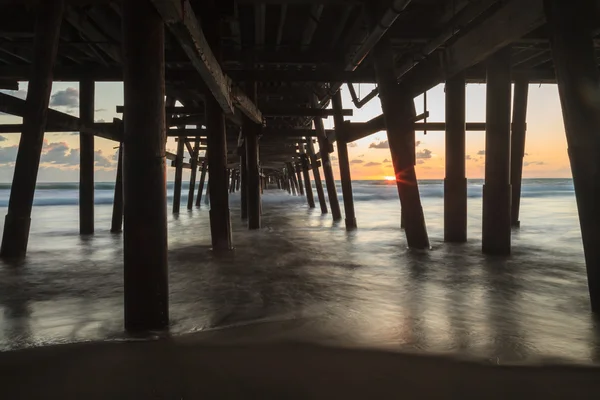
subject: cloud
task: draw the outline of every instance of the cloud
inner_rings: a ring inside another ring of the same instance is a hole
[[[0,93],[3,93],[9,95],[25,100],[27,95],[27,91],[23,90],[13,91],[15,90],[0,90]]]
[[[525,161],[523,164],[523,166],[527,167],[528,166],[538,165],[539,166],[544,165],[546,164],[542,161],[536,161],[528,162],[530,161]]]
[[[362,154],[360,155],[357,156],[359,157],[363,157],[366,155]]]
[[[59,107],[65,107],[71,109],[75,108],[79,106],[79,90],[70,87],[62,91],[59,91],[53,94],[50,99],[50,106]]]
[[[79,149],[70,149],[67,143],[63,142],[57,142],[49,143],[45,140],[43,145],[41,158],[40,162],[59,165],[72,166],[79,164],[80,157],[80,153]]]
[[[14,145],[12,146],[4,147],[0,147],[0,164],[4,165],[12,163],[14,163],[16,158],[18,149],[18,145]]]
[[[418,159],[417,162],[417,164],[423,164],[426,162],[422,159]]]
[[[346,144],[348,145],[346,146],[351,147],[357,147],[357,146],[356,142],[351,142]]]
[[[370,162],[366,164],[363,166],[368,167],[378,166],[382,164],[378,162],[377,162]]]
[[[349,162],[352,164],[361,164],[365,162],[362,160],[358,160],[356,159]]]
[[[102,150],[99,150],[95,151],[94,156],[95,166],[102,167],[111,167],[113,163],[112,162],[109,158],[104,156],[102,152]]]
[[[336,161],[337,159],[338,158],[334,155],[330,155],[330,160],[332,161]]]
[[[477,155],[485,155],[485,150],[481,150],[477,152]]]
[[[428,149],[423,149],[422,151],[418,151],[416,154],[416,158],[419,159],[428,159],[432,158],[432,151]]]
[[[528,156],[529,154],[528,153],[524,153],[524,156]]]
[[[416,141],[415,143],[415,147],[418,147],[421,143],[421,141]]]
[[[99,109],[95,109],[95,112],[105,112],[109,110],[102,108],[101,108]]]
[[[472,160],[472,159],[471,155],[466,155],[465,158],[467,160]]]
[[[388,159],[385,159],[381,162],[385,163],[389,163],[392,161]]]
[[[389,143],[386,139],[386,141],[376,142],[371,143],[369,146],[369,148],[380,149],[385,149],[389,148]]]
[[[0,142],[2,142],[7,140],[9,139],[4,136],[0,135]]]

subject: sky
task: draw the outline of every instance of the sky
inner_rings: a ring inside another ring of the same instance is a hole
[[[561,109],[556,85],[530,85],[529,92],[527,122],[527,134],[523,174],[525,178],[571,178]],[[38,178],[38,182],[78,182],[79,166],[79,134],[75,132],[46,133]],[[394,174],[385,130],[348,145],[352,178],[357,180],[366,179],[378,180]],[[417,176],[421,179],[444,179],[444,132],[427,132],[417,132]],[[96,84],[95,99],[95,122],[111,122],[113,118],[123,116],[116,113],[116,105],[123,105],[123,85],[119,82],[100,82]],[[114,181],[116,172],[116,143],[96,136],[95,141],[95,181]],[[484,178],[485,152],[485,132],[467,132],[466,147],[467,178]],[[77,116],[79,112],[79,90],[77,82],[57,82],[53,85],[49,108]],[[0,134],[0,182],[11,182],[20,134]],[[467,88],[467,122],[485,122],[485,84],[469,84]],[[377,97],[360,109],[355,109],[345,85],[341,91],[344,108],[354,108],[354,115],[345,120],[363,122],[381,114],[381,105]],[[444,122],[444,85],[439,85],[429,91],[427,97],[428,122]],[[25,99],[27,82],[21,82],[18,91],[1,91]],[[20,118],[0,113],[0,124],[23,122]],[[373,89],[373,85],[354,85],[359,97],[363,97]],[[417,114],[424,112],[423,95],[415,99]],[[175,152],[176,145],[173,138],[168,138],[167,151]],[[332,155],[335,176],[339,179],[336,151]],[[325,128],[333,128],[333,118],[325,120]],[[174,168],[168,168],[168,179],[173,180]],[[184,179],[189,179],[189,171],[184,171]]]

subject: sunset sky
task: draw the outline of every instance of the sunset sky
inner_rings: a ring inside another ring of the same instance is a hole
[[[524,177],[528,178],[545,177],[571,177],[565,135],[557,89],[556,85],[530,85],[528,113],[528,123]],[[38,180],[42,182],[77,181],[79,164],[79,133],[46,133]],[[352,175],[353,179],[382,179],[386,176],[394,175],[390,160],[390,155],[385,132],[381,132],[353,143],[349,147]],[[417,132],[417,176],[421,179],[440,179],[444,177],[444,132]],[[97,122],[112,121],[113,117],[122,117],[116,113],[116,106],[123,104],[123,83],[96,83],[96,93],[95,118]],[[113,181],[115,177],[116,159],[116,143],[96,137],[96,181]],[[484,148],[484,132],[467,132],[467,174],[469,178],[483,178],[485,161]],[[51,108],[74,115],[78,115],[78,83],[54,83],[51,100]],[[0,135],[0,182],[11,182],[19,139],[19,134]],[[485,85],[467,85],[467,122],[485,122]],[[428,92],[429,122],[444,122],[444,86],[440,85]],[[362,122],[381,114],[380,101],[376,98],[359,110],[355,109],[353,117],[345,117],[351,121]],[[19,91],[1,91],[24,99],[27,83],[21,83]],[[20,118],[0,114],[0,123],[20,123]],[[362,97],[372,90],[373,85],[354,85]],[[344,108],[354,108],[344,85],[343,100]],[[423,97],[418,97],[415,101],[417,113],[423,112]],[[174,152],[176,145],[171,137],[167,143],[167,149]],[[336,175],[339,179],[336,153],[332,154]],[[333,122],[331,118],[325,121],[325,128],[333,128]],[[169,181],[173,178],[175,168],[169,168]]]

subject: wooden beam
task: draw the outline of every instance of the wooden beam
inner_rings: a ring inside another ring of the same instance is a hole
[[[151,0],[166,24],[181,46],[204,81],[217,102],[226,114],[233,114],[235,105],[251,120],[256,123],[262,123],[262,115],[254,103],[238,88],[232,85],[230,78],[225,75],[220,66],[206,39],[189,1],[167,0]]]

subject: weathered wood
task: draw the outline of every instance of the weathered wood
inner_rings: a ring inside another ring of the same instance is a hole
[[[304,179],[305,188],[305,192],[309,208],[315,208],[314,196],[309,172],[309,163],[308,156],[304,152],[301,156],[301,166]]]
[[[510,254],[511,244],[511,219],[510,205],[511,199],[510,176],[510,131],[511,89],[510,48],[506,48],[499,51],[490,58],[487,63],[488,73],[486,95],[486,115],[487,125],[485,149],[486,153],[485,170],[485,183],[483,189],[482,249],[485,254],[505,255]]]
[[[314,147],[311,140],[306,145],[306,151],[310,160],[311,168],[312,170],[318,197],[322,213],[324,214],[328,213],[328,210],[325,198],[320,172],[318,167],[316,163],[317,159],[314,151]]]
[[[445,91],[446,99],[445,103],[446,113],[445,163],[446,171],[444,182],[444,240],[448,242],[465,242],[467,238],[467,201],[466,154],[466,132],[465,128],[466,108],[466,85],[464,74],[457,74],[446,82]]]
[[[205,181],[207,170],[208,164],[206,160],[205,159],[202,163],[201,173],[200,180],[198,188],[198,193],[196,199],[196,204],[195,202],[196,207],[200,207],[201,205],[202,197]]]
[[[294,171],[296,175],[296,179],[298,183],[298,187],[300,195],[303,196],[305,195],[304,187],[302,178],[301,169],[294,163],[292,163],[293,167],[293,171]]]
[[[403,216],[407,241],[409,247],[422,249],[429,248],[429,243],[414,165],[415,165],[415,134],[413,121],[416,116],[413,98],[404,88],[396,84],[394,72],[394,59],[388,37],[384,37],[375,48],[373,53],[383,114],[387,130],[387,134]]]
[[[184,151],[185,141],[179,140],[177,144],[177,153],[175,161],[175,173],[173,191],[173,201],[172,212],[175,214],[179,213],[180,209],[181,196],[182,182],[183,171],[184,157]]]
[[[217,102],[225,113],[232,114],[234,104],[250,119],[256,123],[262,123],[263,117],[254,103],[238,88],[232,85],[230,80],[223,72],[216,57],[208,43],[206,38],[195,15],[193,8],[188,0],[151,0],[174,36],[201,76]]]
[[[198,162],[200,147],[200,141],[199,137],[195,140],[190,162],[191,170],[189,187],[187,209],[192,211],[194,204],[195,185],[198,167]]]
[[[247,197],[248,189],[248,180],[247,159],[246,144],[244,139],[244,143],[240,149],[240,169],[241,191],[240,195],[241,219],[246,220],[248,216],[248,195]]]
[[[583,243],[592,311],[596,313],[600,312],[600,207],[600,181],[599,177],[600,165],[600,97],[600,75],[597,68],[597,61],[592,40],[592,27],[596,26],[594,6],[591,1],[568,2],[564,1],[545,0],[545,12],[548,19],[552,52],[556,73],[569,153]]]
[[[511,147],[511,193],[512,198],[511,205],[511,226],[520,226],[519,216],[520,206],[523,162],[525,151],[526,127],[527,104],[529,84],[527,77],[519,77],[514,86],[512,124]]]
[[[123,215],[123,183],[122,179],[123,173],[122,174],[123,164],[123,144],[121,143],[118,150],[118,159],[114,193],[112,215],[110,233],[118,233],[122,231]]]
[[[334,221],[338,221],[342,219],[341,213],[333,171],[329,153],[332,151],[332,146],[325,135],[325,131],[322,118],[316,117],[313,121],[318,134],[318,139],[321,156],[329,201],[332,215]],[[316,97],[313,97],[313,107],[316,107],[317,101]]]
[[[251,120],[245,118],[243,126],[243,131],[245,143],[246,155],[247,183],[248,181],[247,192],[248,218],[248,228],[252,230],[260,229],[261,225],[261,195],[262,191],[260,178],[259,163],[259,143],[258,143],[261,126],[252,122]],[[257,88],[256,83],[249,83],[246,87],[252,100],[256,102],[257,96]]]
[[[341,94],[339,91],[332,97],[332,102],[334,113],[334,120],[336,131],[337,140],[338,159],[344,204],[345,216],[345,225],[347,230],[351,230],[357,228],[353,198],[351,175],[347,145],[344,130],[346,126],[343,116],[339,111],[342,109],[342,101]]]
[[[80,177],[79,192],[79,220],[80,234],[90,234],[94,233],[94,149],[94,136],[80,133],[79,137],[80,143],[80,169],[79,173]],[[80,118],[82,123],[88,125],[94,124],[94,110],[95,82],[89,79],[80,82],[79,88],[80,96]]]
[[[124,64],[124,100],[127,110],[124,116],[124,151],[123,166],[124,198],[124,284],[125,328],[131,331],[162,329],[169,324],[166,197],[165,164],[165,114],[164,49],[165,35],[163,22],[148,0],[129,0],[122,3],[123,52]]]
[[[0,256],[5,257],[22,257],[26,254],[31,218],[31,213],[43,141],[52,84],[53,68],[56,59],[59,40],[61,23],[64,9],[64,0],[49,0],[39,6],[35,28],[34,55],[27,95],[27,106],[24,111],[24,124],[17,154],[7,214],[5,220]]]
[[[298,195],[298,187],[297,182],[295,179],[295,174],[293,171],[292,165],[289,161],[286,165],[286,176],[291,188],[292,193],[293,197]]]

